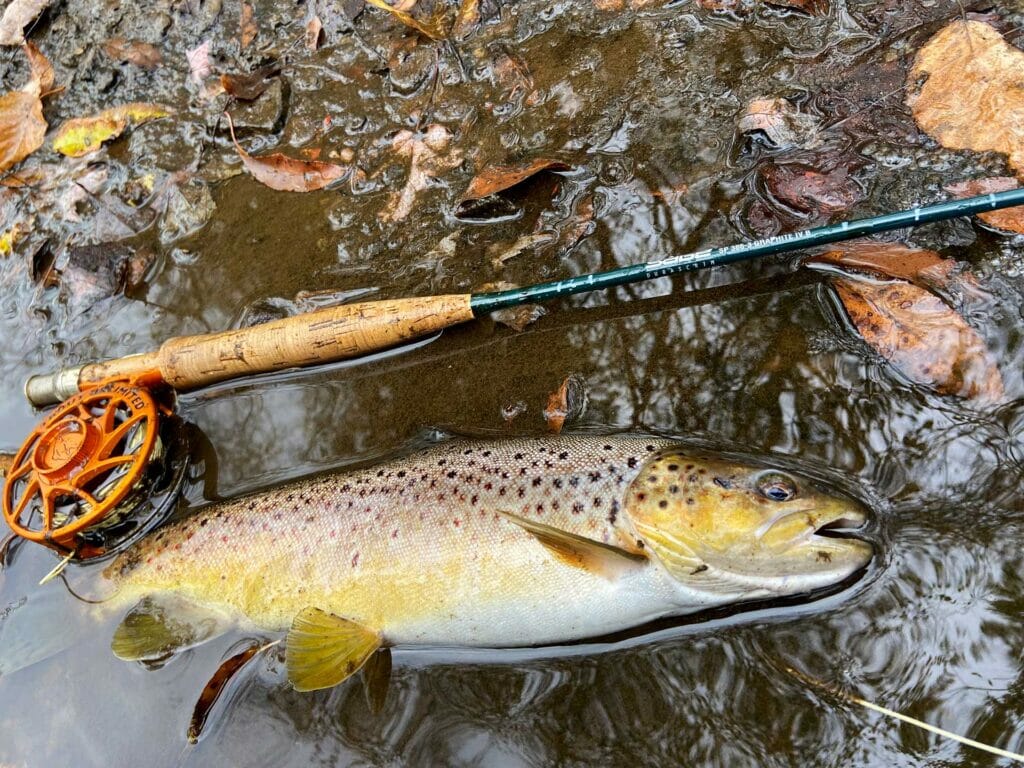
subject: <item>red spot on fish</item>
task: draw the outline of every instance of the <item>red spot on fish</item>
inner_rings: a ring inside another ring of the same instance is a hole
[[[358,565],[359,559],[359,552],[356,552],[353,556],[351,562],[351,567],[354,568]]]
[[[456,518],[457,519],[453,519],[453,524],[457,527],[458,527],[462,524],[461,523],[460,519]]]
[[[337,532],[336,530],[331,530],[329,535],[331,539],[332,538],[336,538]]]
[[[398,529],[396,529],[392,531],[391,537],[392,539],[396,539],[398,535]]]
[[[225,535],[224,534],[221,538],[221,540],[223,543],[227,543],[228,541],[228,537]]]

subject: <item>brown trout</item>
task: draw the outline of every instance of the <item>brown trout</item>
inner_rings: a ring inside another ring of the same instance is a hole
[[[114,561],[106,573],[118,586],[117,601],[144,599],[117,630],[111,647],[124,659],[155,658],[214,636],[229,620],[269,631],[287,630],[286,662],[291,683],[300,691],[331,687],[352,674],[379,648],[403,644],[501,647],[551,644],[611,633],[656,619],[736,602],[806,593],[840,582],[868,564],[873,548],[858,538],[830,535],[834,529],[861,527],[866,515],[858,502],[827,494],[785,471],[699,457],[669,441],[635,437],[566,436],[555,438],[449,443],[372,468],[317,477],[212,506],[159,530]]]

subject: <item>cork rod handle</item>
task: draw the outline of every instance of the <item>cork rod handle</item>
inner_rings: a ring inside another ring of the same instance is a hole
[[[135,355],[33,378],[26,387],[26,394],[36,406],[58,401],[68,396],[69,383],[75,389],[114,376],[132,376],[152,381],[158,378],[180,391],[195,389],[221,381],[254,374],[315,365],[355,357],[388,348],[467,321],[474,317],[468,293],[427,297],[363,302],[327,308],[242,329],[169,339],[157,351]]]

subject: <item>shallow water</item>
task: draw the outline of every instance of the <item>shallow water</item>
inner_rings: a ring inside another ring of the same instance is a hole
[[[33,608],[33,637],[63,633],[73,648],[0,679],[0,763],[9,765],[823,765],[991,765],[994,759],[863,710],[788,673],[788,667],[934,724],[1013,751],[1024,751],[1022,587],[1022,242],[959,220],[901,235],[971,265],[991,300],[968,317],[997,356],[1008,394],[999,406],[976,407],[914,387],[862,346],[839,320],[820,278],[780,258],[568,299],[520,334],[485,320],[369,361],[224,385],[181,397],[179,412],[205,435],[185,498],[192,504],[411,449],[442,433],[540,435],[547,395],[572,373],[585,382],[587,405],[570,430],[658,432],[760,457],[771,454],[854,493],[872,505],[879,555],[864,579],[822,600],[687,623],[605,646],[508,653],[399,650],[385,710],[371,715],[358,680],[315,695],[294,693],[273,653],[246,670],[196,747],[183,738],[193,704],[204,683],[242,635],[224,637],[150,670],[113,659],[107,645],[117,617],[101,617],[57,583],[34,586],[54,560],[38,547],[18,548],[0,583],[4,622]],[[916,47],[962,11],[957,1],[834,0],[830,12],[814,18],[760,4],[745,15],[714,13],[691,2],[603,12],[583,2],[486,7],[483,27],[455,46],[415,43],[377,11],[367,10],[348,32],[331,4],[320,3],[327,39],[316,54],[291,45],[302,33],[303,7],[266,0],[254,3],[261,34],[244,55],[236,49],[237,3],[148,3],[145,12],[88,2],[57,4],[31,37],[53,58],[66,92],[47,106],[49,123],[129,100],[157,100],[177,107],[177,118],[145,125],[91,158],[108,175],[77,221],[39,202],[34,234],[0,268],[0,449],[14,450],[36,419],[19,394],[25,376],[61,365],[149,349],[172,335],[216,330],[293,309],[297,292],[315,290],[379,297],[463,291],[497,280],[525,283],[626,264],[827,221],[780,204],[765,188],[765,168],[790,163],[851,166],[860,198],[831,218],[864,215],[940,199],[948,181],[1006,172],[1001,157],[946,152],[918,133],[902,102],[901,86]],[[207,38],[230,71],[286,53],[283,117],[240,133],[250,151],[353,150],[367,177],[321,193],[275,193],[243,174],[218,119],[223,102],[205,103],[188,84],[184,52]],[[121,296],[95,301],[31,283],[26,264],[32,251],[117,239],[155,255],[144,284]],[[482,164],[538,155],[559,157],[575,168],[565,179],[539,178],[516,197],[517,215],[481,224],[454,219],[455,203]],[[394,132],[423,123],[445,124],[466,163],[441,174],[402,223],[379,220],[409,164],[389,149]],[[115,205],[134,179],[152,172],[156,181],[198,162],[190,194],[209,193],[216,210],[186,236],[164,217],[138,223]],[[776,149],[737,133],[736,124],[751,98],[789,96],[824,126],[815,149]],[[149,74],[103,59],[95,44],[113,35],[159,40],[161,17],[166,16],[165,67]],[[492,267],[493,252],[536,230],[552,231],[558,242]],[[1019,47],[1024,17],[1011,1],[981,4]],[[595,229],[574,246],[569,236],[591,204]],[[17,55],[4,54],[5,87],[21,84]],[[74,567],[68,581],[88,596],[95,573]],[[46,151],[36,160],[48,168],[78,166]],[[501,410],[521,400],[528,409],[508,424]]]

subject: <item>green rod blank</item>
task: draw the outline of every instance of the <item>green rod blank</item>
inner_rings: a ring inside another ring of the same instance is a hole
[[[589,292],[664,276],[709,268],[770,255],[795,251],[894,230],[1012,207],[1024,204],[1024,187],[997,193],[950,201],[879,216],[840,223],[722,247],[718,247],[650,262],[548,282],[511,290],[474,294],[471,298],[471,308],[476,316],[502,309],[530,303],[540,303],[576,293]]]

